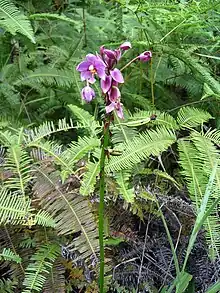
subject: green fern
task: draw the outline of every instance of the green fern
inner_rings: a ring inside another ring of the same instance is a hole
[[[52,293],[50,292],[57,293],[65,293],[66,284],[65,275],[65,268],[62,264],[62,260],[63,261],[61,257],[59,259],[59,256],[55,262],[54,262],[53,266],[50,271],[50,275],[48,276],[43,288],[43,293]]]
[[[89,114],[89,112],[85,110],[74,105],[68,105],[69,108],[74,116],[76,117],[80,124],[79,125],[80,127],[84,127],[89,133],[91,136],[95,136],[97,133],[101,131],[101,129],[99,123],[96,121],[95,120],[93,116]]]
[[[140,134],[132,140],[127,143],[125,143],[121,146],[124,150],[120,156],[112,157],[106,167],[106,171],[119,171],[123,169],[127,169],[131,168],[142,160],[149,158],[150,154],[156,156],[168,148],[171,144],[175,142],[175,134],[171,131],[163,127],[159,127],[155,130],[150,130],[144,134]]]
[[[52,267],[54,262],[59,254],[60,250],[59,246],[55,244],[51,243],[47,243],[49,244],[43,245],[41,246],[36,253],[30,258],[31,262],[26,269],[25,274],[25,278],[23,284],[26,288],[21,292],[24,293],[29,293],[33,292],[33,290],[37,292],[42,292],[42,289],[45,282],[49,273],[49,271]]]
[[[184,107],[179,110],[177,120],[178,123],[180,128],[186,128],[191,129],[196,127],[206,122],[213,117],[207,112],[200,109],[198,109],[191,107]]]
[[[14,293],[17,286],[17,282],[13,280],[7,279],[0,279],[0,291],[6,293]]]
[[[17,263],[21,263],[21,259],[20,256],[16,254],[8,248],[4,248],[2,252],[1,254],[0,252],[0,260],[2,260],[13,261]]]
[[[48,137],[53,134],[58,132],[65,131],[75,128],[75,127],[72,120],[70,118],[69,123],[67,123],[65,118],[58,120],[57,126],[55,126],[54,122],[50,121],[49,122],[45,122],[41,125],[40,126],[33,129],[28,130],[26,135],[25,138],[27,144],[33,144],[38,141],[44,139],[42,138]]]
[[[49,67],[44,66],[46,67],[38,68],[35,70],[25,74],[25,75],[19,77],[17,81],[13,84],[16,86],[27,85],[31,87],[35,87],[36,83],[43,84],[44,84],[48,86],[56,85],[54,86],[69,88],[73,84],[73,80],[72,71],[71,71],[67,69],[63,70]]]
[[[44,210],[40,210],[35,214],[33,216],[33,224],[38,225],[40,225],[44,227],[50,227],[55,228],[56,226],[55,222],[54,220],[48,212]]]
[[[83,176],[83,179],[81,184],[80,193],[83,195],[89,195],[93,193],[94,192],[97,176],[99,175],[100,167],[100,161],[96,161],[98,162],[88,162],[86,165],[86,170]]]
[[[214,130],[209,129],[209,131],[208,131],[203,135],[206,137],[212,141],[212,142],[218,146],[220,145],[220,130],[212,129]]]
[[[161,112],[157,110],[147,111],[143,111],[143,110],[135,113],[130,117],[128,118],[128,122],[125,122],[125,125],[130,126],[136,127],[137,126],[141,126],[147,124],[150,126],[156,125],[160,125],[165,127],[168,128],[174,129],[178,129],[178,126],[175,119],[170,115],[166,113],[161,113]],[[151,117],[155,117],[155,120],[152,119]]]
[[[97,236],[98,234],[96,224],[93,217],[89,203],[86,199],[74,191],[70,192],[61,186],[59,188],[59,182],[60,178],[58,172],[54,172],[46,173],[50,170],[42,170],[38,169],[38,177],[34,189],[35,195],[40,199],[42,208],[54,216],[53,217],[56,223],[56,230],[59,235],[67,235],[80,232],[78,237],[74,238],[74,249],[81,253],[81,258],[86,259],[92,255],[97,259],[98,243]]]
[[[29,16],[29,19],[38,20],[46,20],[50,19],[52,20],[56,20],[60,21],[58,20],[64,21],[68,23],[76,25],[77,23],[78,25],[77,21],[74,20],[64,15],[48,13],[35,13],[37,14],[33,14]]]
[[[16,189],[18,193],[22,196],[24,206],[26,206],[26,189],[30,181],[33,177],[31,173],[31,165],[32,161],[28,154],[24,149],[22,145],[23,141],[23,129],[19,129],[17,136],[7,131],[5,132],[0,132],[0,139],[4,144],[4,145],[8,146],[8,150],[5,157],[6,162],[4,166],[12,175],[6,180],[5,185],[12,190]]]
[[[193,72],[197,75],[199,80],[203,83],[205,84],[206,83],[213,91],[213,92],[219,96],[220,96],[220,86],[217,80],[212,77],[212,76],[207,69],[198,62],[198,61],[185,51],[180,49],[175,49],[173,50],[169,48],[168,51],[166,48],[166,52],[168,52],[169,49],[169,54],[172,54],[189,66]]]
[[[204,135],[196,132],[193,132],[190,137],[190,141],[184,140],[180,140],[178,143],[180,154],[180,163],[183,169],[182,173],[185,177],[187,181],[189,193],[191,198],[195,205],[197,212],[199,212],[199,208],[212,170],[215,164],[218,164],[216,173],[215,177],[214,186],[216,186],[211,195],[208,203],[208,207],[211,206],[212,201],[219,196],[220,184],[220,156],[219,152],[214,145],[211,140]],[[214,209],[211,214],[207,219],[205,225],[207,232],[207,239],[210,244],[210,253],[212,257],[217,254],[220,246],[219,236],[220,230],[220,226],[218,223],[217,209]]]
[[[119,187],[118,189],[119,195],[121,195],[126,202],[129,203],[134,203],[134,196],[135,198],[134,190],[133,188],[129,188],[129,185],[130,173],[122,171],[121,171],[116,174],[116,181]]]
[[[98,138],[96,137],[82,137],[84,138],[79,138],[78,142],[72,142],[64,152],[62,153],[61,158],[63,158],[67,163],[68,161],[68,165],[73,167],[75,163],[84,157],[90,152],[96,148],[98,148],[100,144],[100,142]]]
[[[2,188],[0,192],[0,223],[3,224],[8,224],[10,223],[15,225],[23,222],[28,211],[30,211],[30,200],[23,201],[23,197],[15,193],[9,193],[6,188]]]
[[[10,1],[6,0],[1,0],[0,3],[0,25],[3,27],[13,35],[14,35],[18,32],[24,35],[30,39],[35,44],[35,40],[33,30],[31,26],[31,24],[27,17],[19,11],[17,7]]]

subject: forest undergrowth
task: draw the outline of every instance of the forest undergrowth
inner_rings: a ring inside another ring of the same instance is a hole
[[[93,293],[147,293],[214,293],[220,292],[220,174],[220,5],[219,1],[171,0],[163,1],[121,0],[0,0],[0,39],[1,45],[0,64],[1,68],[0,81],[0,270],[0,292],[32,293]]]

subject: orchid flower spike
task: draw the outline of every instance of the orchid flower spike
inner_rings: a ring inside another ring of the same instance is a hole
[[[103,93],[105,97],[106,108],[106,113],[116,112],[119,118],[124,119],[122,104],[120,101],[121,94],[117,84],[124,83],[124,79],[122,74],[120,70],[116,67],[122,55],[123,51],[127,51],[132,47],[130,42],[126,41],[119,46],[119,48],[113,50],[107,49],[103,46],[100,47],[100,53],[95,55],[91,54],[86,55],[86,59],[76,66],[76,70],[80,72],[82,81],[86,81],[86,86],[82,89],[81,94],[83,100],[88,103],[92,101],[95,97],[95,91],[89,85],[95,83],[97,77],[100,79],[100,86]],[[152,57],[152,53],[149,51],[145,51],[138,56],[132,60],[125,66],[122,68],[125,68],[133,62],[138,59],[143,62],[149,61]]]

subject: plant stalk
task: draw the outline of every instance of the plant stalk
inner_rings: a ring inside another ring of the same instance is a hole
[[[107,117],[104,123],[103,135],[102,142],[102,146],[100,162],[100,191],[99,212],[99,236],[100,256],[100,266],[99,283],[100,293],[104,293],[104,204],[105,184],[105,163],[107,148],[109,144],[109,133],[110,117]]]

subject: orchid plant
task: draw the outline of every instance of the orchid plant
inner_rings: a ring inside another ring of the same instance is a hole
[[[100,47],[100,53],[86,55],[85,60],[80,63],[75,69],[81,73],[81,80],[86,82],[86,86],[82,89],[81,94],[83,100],[88,103],[92,101],[95,97],[95,92],[91,85],[95,83],[98,77],[100,80],[100,86],[104,97],[106,114],[104,123],[101,158],[100,159],[100,190],[99,213],[99,234],[100,256],[100,266],[99,283],[100,293],[104,293],[104,240],[103,236],[104,232],[104,203],[105,181],[105,158],[107,153],[106,151],[109,144],[110,135],[109,130],[110,123],[114,120],[113,112],[115,111],[120,119],[124,119],[123,109],[121,101],[121,94],[118,85],[124,83],[124,79],[121,71],[130,65],[133,61],[139,60],[143,62],[147,62],[152,58],[152,54],[150,51],[146,51],[137,56],[125,65],[121,70],[116,67],[118,63],[123,55],[123,53],[131,48],[131,43],[127,41],[114,50],[107,49],[103,46]]]

